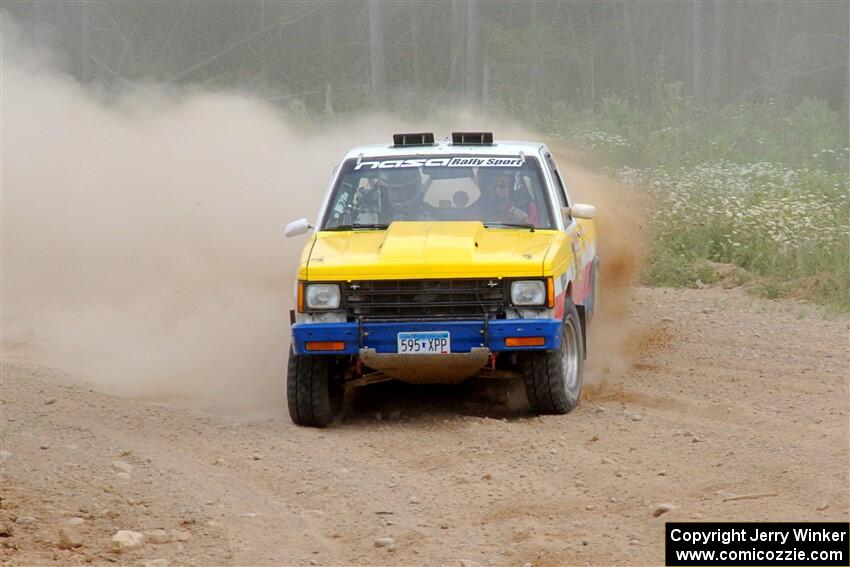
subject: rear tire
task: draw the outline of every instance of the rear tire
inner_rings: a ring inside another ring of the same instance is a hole
[[[319,356],[297,355],[290,350],[287,373],[287,391],[288,407],[291,419],[296,425],[315,427],[327,427],[341,411],[344,387],[336,371],[336,356]]]
[[[566,414],[577,406],[581,392],[583,373],[583,340],[581,324],[577,310],[571,299],[567,298],[565,302],[565,315],[561,345],[560,349],[547,351],[528,351],[522,355],[522,366],[526,391],[531,410],[538,414]]]

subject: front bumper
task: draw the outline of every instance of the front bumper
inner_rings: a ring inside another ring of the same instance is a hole
[[[327,323],[297,323],[292,326],[293,346],[295,354],[302,355],[342,354],[351,355],[358,354],[361,348],[373,349],[377,353],[396,353],[398,332],[449,331],[452,353],[469,353],[473,349],[485,347],[494,352],[536,350],[550,350],[560,348],[562,333],[562,321],[552,319],[500,319],[486,321],[369,322]],[[507,337],[545,337],[545,344],[538,346],[507,347],[504,342]],[[305,342],[344,342],[344,350],[327,351],[306,350]]]

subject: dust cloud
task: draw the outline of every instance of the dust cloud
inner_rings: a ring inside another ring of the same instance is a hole
[[[600,298],[595,316],[588,330],[588,356],[586,360],[584,383],[591,386],[621,386],[630,370],[642,353],[634,349],[636,339],[647,332],[638,319],[629,316],[632,308],[632,291],[648,249],[648,227],[645,222],[645,203],[642,195],[611,178],[591,171],[577,164],[577,157],[566,148],[552,143],[551,148],[559,162],[573,199],[597,206],[596,222],[598,254],[600,258]],[[592,391],[586,388],[585,395]]]
[[[313,219],[334,165],[351,145],[386,141],[394,130],[418,127],[388,116],[372,115],[329,126],[308,129],[292,123],[281,111],[246,93],[172,90],[154,84],[138,85],[107,97],[95,86],[84,86],[52,64],[50,53],[32,48],[8,17],[3,20],[2,81],[2,341],[3,358],[54,366],[111,394],[259,416],[280,414],[284,399],[283,378],[288,347],[288,315],[296,266],[304,239],[283,240],[283,224],[301,216]],[[611,236],[621,227],[619,201],[596,186],[602,179],[567,166],[568,178],[577,174],[574,190],[600,208],[605,299],[597,323],[605,327],[604,341],[618,340],[604,321],[622,315],[621,287],[607,285],[619,262],[627,266],[633,249],[617,250],[624,238]],[[457,113],[428,122],[435,131],[448,131],[459,124],[501,128],[470,113]],[[605,348],[609,368],[620,347]],[[521,133],[520,129],[506,123],[499,133]],[[594,362],[602,349],[594,346]]]
[[[188,401],[240,410],[281,409],[292,283],[303,239],[284,240],[282,230],[287,221],[303,216],[313,219],[334,164],[349,146],[393,130],[387,118],[370,117],[311,133],[304,132],[274,108],[244,94],[165,90],[153,84],[108,99],[50,66],[47,55],[24,44],[6,17],[3,24],[2,77],[2,326],[4,359],[22,358],[61,368],[113,394],[166,401]]]

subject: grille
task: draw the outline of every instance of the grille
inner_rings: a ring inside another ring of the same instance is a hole
[[[352,282],[346,285],[346,307],[348,317],[354,319],[384,320],[415,319],[481,319],[486,316],[491,318],[503,316],[505,309],[505,289],[501,279],[487,279],[384,280]]]

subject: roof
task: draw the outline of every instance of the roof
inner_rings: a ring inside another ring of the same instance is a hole
[[[450,139],[436,140],[433,146],[410,146],[396,147],[390,143],[384,144],[363,145],[353,148],[346,153],[344,159],[361,157],[365,158],[389,156],[420,156],[443,155],[496,155],[517,156],[521,152],[528,155],[537,153],[544,144],[537,142],[495,140],[492,145],[455,145],[451,143]]]

